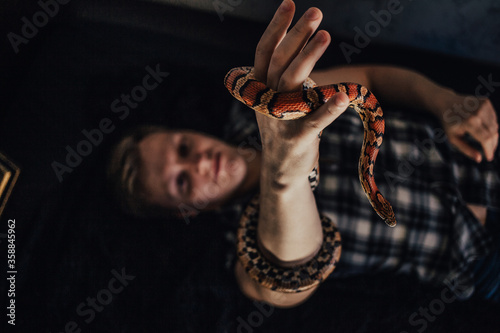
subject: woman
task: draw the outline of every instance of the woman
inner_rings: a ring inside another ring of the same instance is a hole
[[[278,121],[256,113],[256,118],[261,140],[251,133],[251,126],[237,110],[233,118],[239,120],[230,125],[235,146],[192,131],[172,131],[157,127],[143,128],[122,140],[115,150],[109,171],[117,192],[127,210],[138,215],[176,214],[188,218],[202,211],[242,202],[258,189],[261,193],[257,233],[260,249],[273,263],[286,268],[309,262],[318,253],[323,241],[320,213],[331,217],[338,226],[343,242],[342,257],[333,276],[348,276],[365,272],[390,271],[402,273],[416,273],[423,281],[446,283],[458,297],[468,298],[476,287],[485,298],[499,299],[493,291],[499,285],[500,274],[481,261],[477,264],[471,261],[489,253],[494,253],[489,228],[495,217],[489,207],[498,207],[500,183],[497,173],[482,166],[492,165],[498,142],[498,124],[492,104],[488,99],[459,95],[412,71],[388,66],[362,66],[311,72],[331,41],[327,31],[319,31],[311,38],[321,22],[322,12],[315,8],[310,8],[291,30],[287,32],[295,12],[293,1],[284,0],[257,46],[254,65],[256,78],[275,90],[290,91],[298,90],[309,75],[319,86],[336,82],[356,82],[369,88],[383,104],[388,102],[433,113],[441,121],[442,129],[406,122],[400,119],[386,119],[386,137],[375,168],[380,187],[394,207],[400,225],[389,229],[372,211],[357,181],[355,162],[362,140],[359,116],[348,112],[336,121],[349,105],[345,93],[336,94],[330,101],[310,115],[295,121]],[[319,286],[300,293],[281,293],[265,288],[248,276],[241,263],[237,262],[234,269],[241,290],[249,297],[283,307],[295,306],[308,298]],[[322,174],[317,192],[311,191],[309,175],[319,161]],[[474,162],[459,158],[446,143],[452,145]],[[482,152],[468,143],[466,134],[480,143]],[[473,192],[465,190],[467,186],[478,189]],[[466,108],[456,109],[454,105],[462,105]],[[469,101],[476,101],[472,110]],[[483,284],[477,283],[484,274]]]

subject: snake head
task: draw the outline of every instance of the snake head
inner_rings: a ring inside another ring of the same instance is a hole
[[[390,203],[384,198],[385,202],[383,202],[384,210],[383,209],[384,215],[382,217],[385,223],[390,227],[395,227],[397,223],[393,209]]]
[[[395,219],[394,215],[390,218],[384,219],[384,222],[390,227],[395,227],[397,223],[396,219]]]

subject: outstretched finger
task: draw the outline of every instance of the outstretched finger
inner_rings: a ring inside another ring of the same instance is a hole
[[[326,50],[331,40],[329,33],[325,31],[319,31],[293,61],[282,75],[278,85],[278,91],[292,91],[300,89],[303,83],[309,76],[318,60],[319,60]]]
[[[465,155],[471,159],[479,163],[481,162],[482,158],[481,152],[474,148],[461,138],[457,136],[454,136],[449,138],[451,144],[453,145]]]
[[[316,8],[309,8],[294,26],[287,34],[275,50],[270,61],[267,79],[267,83],[269,87],[277,88],[282,75],[287,69],[290,63],[293,61],[306,45],[309,39],[314,33],[318,27],[322,19],[322,14],[320,10]]]
[[[293,1],[289,0],[284,0],[278,9],[262,36],[256,48],[254,64],[256,80],[266,83],[267,79],[269,63],[276,48],[285,36],[294,16],[295,8]]]
[[[490,100],[486,99],[482,101],[480,106],[477,112],[477,115],[482,121],[483,126],[490,135],[497,134],[499,129],[498,122],[495,110]]]
[[[466,126],[466,130],[475,140],[481,144],[485,156],[488,161],[492,161],[494,156],[494,152],[496,148],[498,141],[498,133],[494,133],[489,130],[489,125],[484,123],[480,117],[474,116],[467,120],[463,125]]]
[[[492,135],[486,140],[481,142],[485,156],[488,161],[493,161],[495,154],[496,149],[498,145],[499,136],[498,133],[496,133]]]

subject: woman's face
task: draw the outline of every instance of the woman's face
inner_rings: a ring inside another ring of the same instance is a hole
[[[237,148],[229,145],[213,137],[189,131],[167,131],[148,135],[138,144],[141,160],[140,178],[146,190],[147,195],[150,202],[170,209],[180,208],[181,203],[197,210],[214,209],[238,195],[250,185],[251,180],[249,176],[251,162],[239,153]]]

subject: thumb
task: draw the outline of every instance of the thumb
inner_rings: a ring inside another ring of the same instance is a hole
[[[325,128],[335,120],[346,110],[349,105],[349,97],[343,92],[334,94],[331,99],[326,103],[306,118],[310,126],[316,129],[321,131]]]
[[[449,142],[453,145],[465,155],[478,163],[480,163],[482,159],[482,156],[480,152],[471,146],[464,140],[459,137],[450,137]]]

